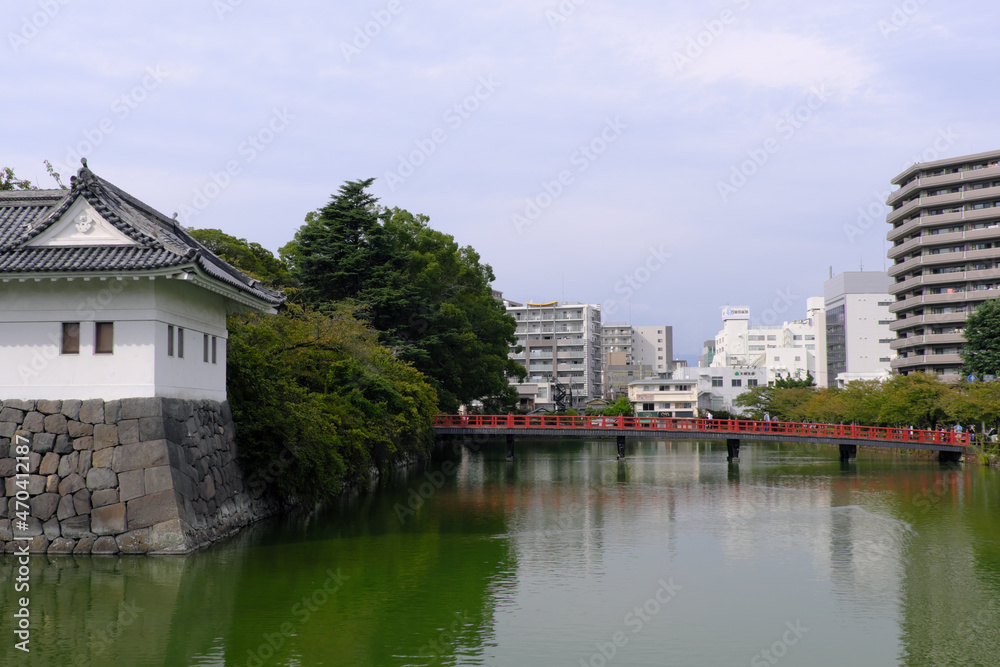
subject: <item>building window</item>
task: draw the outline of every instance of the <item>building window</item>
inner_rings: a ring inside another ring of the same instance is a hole
[[[167,325],[167,356],[174,356],[174,325]]]
[[[888,357],[883,357],[879,359],[880,363],[888,363],[890,362],[890,358]]]
[[[758,386],[758,379],[754,378],[749,378],[747,384],[748,387],[754,387]]]
[[[741,387],[742,385],[742,380],[740,379],[732,379],[731,384],[732,387]]]
[[[212,335],[211,346],[211,363],[216,364],[217,362],[217,337]]]
[[[97,322],[95,325],[95,345],[94,354],[113,354],[113,322]]]
[[[643,403],[643,411],[653,411],[655,410],[654,403]]]
[[[722,387],[723,385],[723,378],[721,377],[712,377],[712,387]]]
[[[178,358],[184,358],[184,328],[178,326],[177,331],[177,354]]]
[[[203,334],[203,359],[204,363],[209,363],[209,334]]]
[[[80,326],[78,322],[75,323],[62,323],[62,345],[61,354],[79,354],[79,338]]]

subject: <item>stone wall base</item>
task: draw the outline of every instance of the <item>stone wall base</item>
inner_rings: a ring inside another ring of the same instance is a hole
[[[31,552],[55,554],[132,554],[185,553],[213,543],[280,509],[263,495],[265,485],[246,480],[238,464],[234,425],[228,402],[158,398],[129,398],[118,400],[6,400],[0,405],[0,551],[12,553],[27,541]]]

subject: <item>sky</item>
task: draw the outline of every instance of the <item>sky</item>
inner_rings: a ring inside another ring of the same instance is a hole
[[[513,300],[601,303],[604,321],[673,326],[675,356],[692,359],[721,326],[722,305],[749,305],[756,323],[775,324],[805,316],[806,297],[820,295],[831,271],[884,270],[890,180],[910,164],[1000,148],[994,88],[1000,45],[994,34],[1000,8],[985,0],[850,1],[722,0],[695,3],[657,0],[498,0],[486,4],[445,0],[368,0],[356,2],[184,0],[162,3],[6,0],[1,6],[0,163],[44,187],[55,187],[42,162],[49,159],[66,184],[84,156],[94,172],[190,228],[217,228],[275,251],[292,239],[307,213],[325,205],[345,181],[375,178],[371,191],[383,205],[429,215],[431,226],[474,248],[495,273],[494,287]]]

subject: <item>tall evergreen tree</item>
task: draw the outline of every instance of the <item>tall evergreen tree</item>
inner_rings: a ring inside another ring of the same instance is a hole
[[[966,342],[961,354],[963,362],[962,373],[966,375],[973,374],[981,377],[986,374],[1000,376],[1000,300],[991,300],[985,302],[969,315],[963,332]]]

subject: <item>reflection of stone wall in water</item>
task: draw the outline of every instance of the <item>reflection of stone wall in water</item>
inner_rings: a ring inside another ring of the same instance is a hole
[[[13,537],[30,537],[30,551],[38,553],[183,553],[215,541],[278,509],[261,495],[263,485],[248,485],[238,464],[234,428],[228,404],[213,401],[154,398],[130,398],[119,400],[4,400],[0,414],[0,546],[12,554],[17,544]],[[29,516],[22,522],[17,493],[27,491]],[[17,444],[27,442],[27,471],[19,467]]]

